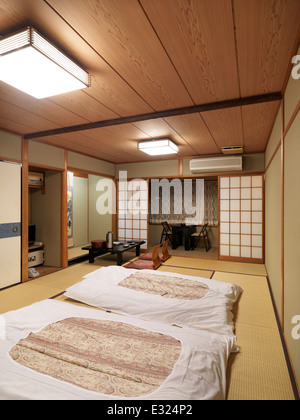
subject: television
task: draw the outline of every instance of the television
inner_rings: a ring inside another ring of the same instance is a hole
[[[29,225],[28,232],[28,241],[29,245],[33,245],[36,241],[36,226],[34,225]]]

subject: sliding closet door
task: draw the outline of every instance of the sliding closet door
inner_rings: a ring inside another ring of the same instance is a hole
[[[219,231],[219,255],[220,259],[236,261],[245,261],[261,263],[264,261],[264,254],[263,249],[264,239],[263,235],[264,229],[263,223],[264,219],[263,208],[264,210],[263,200],[264,194],[263,175],[246,175],[244,176],[228,176],[219,178],[219,191],[220,201],[219,206],[220,210]]]
[[[0,195],[1,199],[0,212],[0,289],[21,282],[21,165],[4,162],[0,162]]]

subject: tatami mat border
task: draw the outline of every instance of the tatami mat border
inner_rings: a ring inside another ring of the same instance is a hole
[[[260,274],[252,274],[240,272],[235,272],[224,270],[217,269],[212,271],[214,272],[211,278],[212,278],[216,271],[217,272],[233,274],[238,274],[250,276],[261,277],[266,278],[267,276],[268,275]],[[182,266],[176,266],[168,264],[163,264],[164,267],[178,268],[182,269],[186,269],[198,271],[211,271],[213,270],[209,270],[201,268]]]
[[[66,292],[64,291],[60,293],[53,296],[48,299],[53,300],[61,296]]]

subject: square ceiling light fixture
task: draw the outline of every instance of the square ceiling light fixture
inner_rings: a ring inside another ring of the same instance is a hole
[[[163,138],[161,139],[154,139],[150,141],[143,141],[139,142],[138,146],[139,150],[140,150],[152,156],[165,155],[178,153],[178,146],[171,141],[171,140],[167,138]]]
[[[0,38],[0,80],[34,97],[39,99],[85,88],[90,86],[90,75],[82,69],[75,63],[42,36],[32,27],[28,27],[12,35]]]

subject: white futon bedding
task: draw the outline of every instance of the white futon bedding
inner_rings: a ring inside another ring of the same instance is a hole
[[[66,289],[65,296],[92,306],[131,316],[136,316],[143,319],[156,321],[178,326],[211,331],[220,334],[234,335],[234,330],[232,309],[243,289],[237,285],[201,278],[172,273],[144,270],[127,269],[123,267],[111,266],[99,269],[84,277],[84,280]],[[158,278],[157,282],[151,280]]]
[[[70,375],[69,381],[58,380],[55,376],[60,373],[60,366],[56,367],[55,362],[47,362],[47,366],[51,366],[52,376],[34,370],[36,360],[45,356],[44,351],[37,351],[36,356],[28,358],[27,362],[33,366],[27,367],[20,364],[18,347],[29,338],[35,346],[39,334],[43,337],[44,331],[50,328],[50,336],[45,335],[46,346],[51,349],[55,341],[61,346],[64,341],[64,335],[60,330],[56,331],[58,325],[63,322],[84,321],[90,326],[97,323],[108,324],[118,331],[121,324],[130,330],[143,329],[146,341],[154,335],[154,339],[166,341],[168,345],[174,346],[175,356],[166,377],[154,392],[132,398],[137,399],[167,400],[224,399],[226,390],[226,369],[228,358],[234,347],[234,338],[227,335],[222,335],[202,330],[195,331],[185,328],[174,327],[156,322],[145,321],[140,319],[106,313],[97,309],[89,308],[53,300],[46,300],[15,311],[9,312],[1,316],[5,327],[5,338],[0,340],[0,400],[15,399],[59,399],[70,400],[81,399],[85,400],[98,399],[127,399],[132,397],[122,397],[113,395],[113,389],[105,393],[98,392],[85,389],[85,383],[73,383],[74,376]],[[106,347],[93,356],[103,362],[103,371],[97,371],[97,375],[102,378],[106,375],[111,384],[119,381],[118,372],[119,365],[114,360],[121,352],[119,338],[115,347],[109,347],[109,354]],[[123,368],[128,370],[128,364],[135,371],[133,360],[128,359],[126,354],[126,360],[120,359],[119,364]],[[106,363],[110,358],[110,353],[114,356],[113,373],[106,372]],[[73,372],[73,363],[66,359],[62,364],[69,366],[66,371]],[[92,341],[91,348],[85,349],[84,353],[93,361]],[[156,363],[147,361],[144,366],[152,372]],[[68,354],[74,352],[73,347],[67,343],[65,345]],[[131,372],[129,368],[129,378],[120,378],[126,380],[131,380]],[[59,333],[59,340],[50,340]],[[128,336],[124,343],[128,346],[130,338]],[[19,352],[28,351],[21,346]],[[89,363],[81,368],[83,372]],[[79,336],[75,334],[75,340],[79,340]],[[14,354],[15,360],[9,354]],[[85,340],[83,335],[80,340]]]

